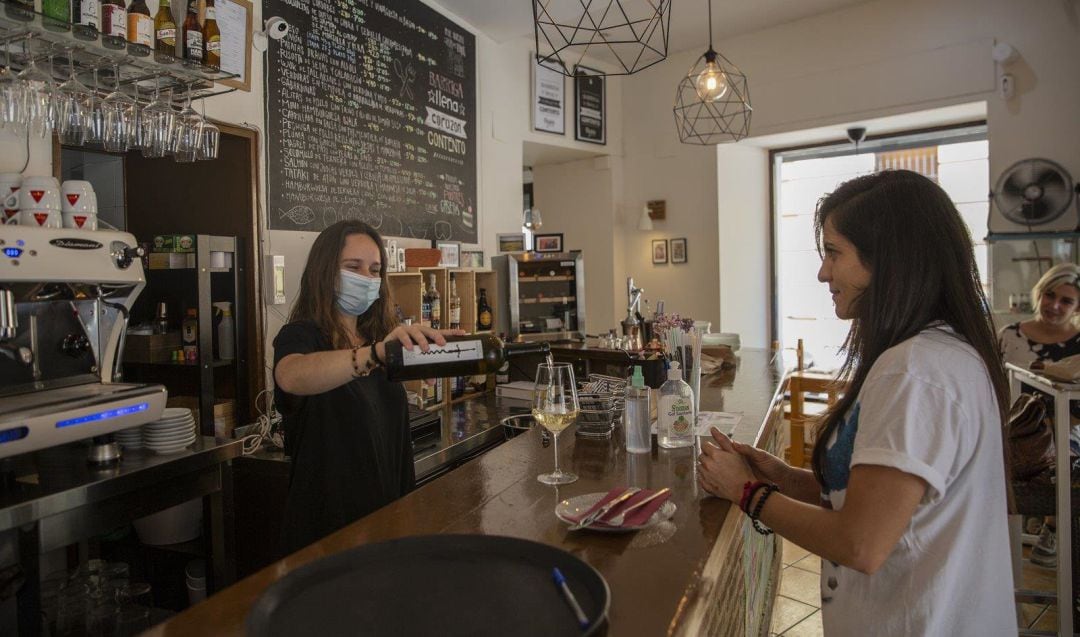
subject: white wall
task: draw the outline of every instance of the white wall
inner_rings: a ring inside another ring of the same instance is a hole
[[[747,73],[754,112],[751,132],[760,136],[922,110],[983,99],[987,100],[991,180],[1016,160],[1032,156],[1050,157],[1080,177],[1080,120],[1075,116],[1080,99],[1080,19],[1076,2],[992,0],[910,0],[906,2],[878,1],[720,41],[716,48]],[[629,230],[636,220],[623,216],[627,235],[623,267],[641,281],[663,281],[671,309],[714,321],[714,330],[741,331],[745,345],[766,346],[769,338],[751,314],[768,305],[770,291],[755,274],[766,271],[770,263],[768,186],[748,183],[767,179],[767,155],[744,150],[753,140],[718,147],[714,155],[697,147],[679,144],[672,123],[671,104],[677,82],[701,52],[693,51],[671,56],[668,61],[633,76],[624,83],[626,202],[630,207],[652,198],[668,199],[670,221],[655,224],[657,236],[676,237],[700,228],[700,234],[691,234],[688,249],[690,261],[678,277],[664,277],[646,261],[648,237]],[[1012,43],[1022,57],[1007,69],[1016,76],[1017,96],[1007,104],[995,95],[995,67],[989,53],[995,40]],[[712,212],[718,210],[719,222],[695,218]],[[716,206],[710,206],[711,193],[718,191]]]

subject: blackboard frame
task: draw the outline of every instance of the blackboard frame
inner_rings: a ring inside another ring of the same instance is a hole
[[[575,140],[600,145],[606,145],[606,79],[600,70],[577,64],[574,68],[574,83],[575,105],[574,113],[575,127]],[[600,110],[600,123],[598,127],[583,122],[583,114],[582,97],[583,93],[593,91],[593,84],[599,87]],[[593,131],[598,128],[598,132]]]

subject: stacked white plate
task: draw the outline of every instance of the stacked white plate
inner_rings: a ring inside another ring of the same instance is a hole
[[[168,454],[180,452],[196,440],[195,422],[191,410],[186,408],[166,408],[160,419],[152,423],[147,424],[142,427],[142,440],[145,447],[159,454]]]
[[[135,427],[119,431],[113,433],[116,441],[123,447],[129,449],[135,449],[143,447],[142,431],[141,427]]]

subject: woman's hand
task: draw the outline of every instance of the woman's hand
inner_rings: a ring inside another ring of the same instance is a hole
[[[411,324],[413,325],[399,325],[393,330],[379,343],[375,345],[379,359],[385,361],[386,352],[384,344],[389,341],[396,340],[402,343],[404,348],[411,350],[415,344],[424,352],[428,351],[431,343],[441,346],[446,344],[445,336],[461,336],[466,335],[465,331],[460,329],[450,330],[437,330],[425,325]]]
[[[755,480],[755,475],[744,457],[737,452],[729,439],[713,427],[712,433],[715,443],[707,440],[702,446],[702,452],[699,458],[699,483],[706,492],[736,503],[741,499],[744,483]]]
[[[791,467],[781,459],[765,451],[750,445],[731,441],[734,451],[745,458],[756,479],[776,484],[784,489]],[[724,435],[714,428],[713,433],[714,438]]]

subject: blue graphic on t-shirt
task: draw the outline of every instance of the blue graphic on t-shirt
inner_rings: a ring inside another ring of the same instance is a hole
[[[845,419],[840,424],[835,433],[836,437],[832,445],[828,447],[825,454],[824,489],[827,494],[833,491],[846,490],[849,481],[851,460],[853,453],[854,440],[858,427],[858,420],[860,409],[860,405],[857,401]]]

